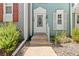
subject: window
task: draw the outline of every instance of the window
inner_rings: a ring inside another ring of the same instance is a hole
[[[5,3],[5,5],[11,5],[11,3]]]
[[[5,3],[4,6],[4,20],[2,21],[7,22],[13,21],[12,20],[12,5],[13,7],[12,3]]]
[[[12,4],[10,3],[5,3],[5,13],[8,14],[12,14]]]
[[[37,27],[39,27],[43,26],[43,20],[42,22],[43,18],[43,15],[37,15]]]
[[[77,15],[77,23],[79,23],[79,15]]]
[[[56,10],[56,30],[64,30],[64,22],[65,24],[64,17],[64,10]]]
[[[12,12],[12,7],[10,6],[6,6],[6,14],[11,14]]]
[[[62,14],[58,14],[58,24],[62,24]]]

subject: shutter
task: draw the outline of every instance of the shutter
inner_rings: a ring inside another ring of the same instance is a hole
[[[19,5],[18,7],[18,3],[13,3],[13,22],[18,22],[18,20],[19,16],[18,18],[19,14],[17,13],[19,13],[18,11]]]
[[[3,20],[3,3],[0,3],[0,22],[4,21]]]

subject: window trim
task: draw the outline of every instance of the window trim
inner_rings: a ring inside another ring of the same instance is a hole
[[[3,11],[4,9],[3,21],[4,22],[12,22],[13,20],[13,3],[4,3],[4,7]],[[12,13],[7,14],[6,11],[6,6],[11,6],[12,10]],[[12,17],[10,18],[12,19],[6,20],[5,16],[8,15],[6,16],[10,15]]]
[[[64,10],[56,10],[56,26],[57,30],[64,30]],[[62,18],[61,21],[63,23],[59,24],[58,23],[58,14],[62,14]]]
[[[57,20],[56,18],[57,22],[56,20],[57,24],[58,25],[63,25],[63,16],[64,18],[63,14],[63,10],[58,10],[56,11],[57,17],[56,15]],[[60,15],[60,13],[62,18],[61,19],[61,24],[58,24],[58,15]]]
[[[6,12],[6,7],[10,6],[13,10],[12,5],[11,3],[5,3],[4,5],[4,9],[6,14],[9,14],[7,13]],[[13,13],[8,13],[11,14]]]
[[[78,20],[79,16],[78,14],[77,17],[77,24],[79,24],[79,18]]]

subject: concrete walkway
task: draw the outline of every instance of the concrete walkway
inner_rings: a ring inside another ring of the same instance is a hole
[[[57,56],[55,52],[54,51],[51,46],[30,46],[24,54],[24,56]]]
[[[32,40],[31,40],[29,48],[25,51],[24,56],[57,56],[55,52],[52,48],[48,41],[47,35],[42,33],[38,33],[34,35],[33,34]]]

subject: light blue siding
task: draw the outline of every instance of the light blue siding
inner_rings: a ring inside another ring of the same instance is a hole
[[[70,34],[70,31],[69,30],[70,30],[70,22],[69,23],[70,19],[69,19],[69,13],[71,12],[69,11],[69,3],[34,3],[32,4],[32,10],[36,9],[37,8],[39,7],[45,8],[47,12],[47,22],[49,24],[49,27],[50,27],[50,33],[51,35],[54,35],[57,31],[60,32],[62,30],[58,31],[58,30],[54,30],[54,28],[56,27],[55,24],[53,24],[54,23],[53,20],[57,20],[55,19],[56,10],[64,10],[64,12],[65,14],[64,14],[64,19],[65,19],[65,21],[68,24],[64,26],[66,27],[68,36]],[[34,13],[33,13],[34,16]],[[34,18],[33,21],[34,21]],[[32,11],[33,12],[33,11]]]
[[[14,23],[18,24],[17,25],[17,27],[21,32],[22,36],[24,36],[24,4],[23,3],[19,3],[19,19],[18,20],[20,21]]]

